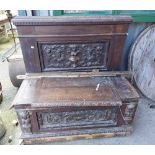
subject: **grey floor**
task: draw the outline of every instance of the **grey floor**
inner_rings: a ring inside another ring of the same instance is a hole
[[[79,140],[64,142],[59,142],[49,143],[52,144],[56,144],[60,145],[64,144],[69,145],[77,145],[75,144],[82,145],[94,145],[94,144],[98,145],[109,144],[109,145],[114,144],[118,145],[121,144],[127,145],[136,144],[155,144],[155,108],[150,108],[150,105],[155,104],[151,101],[143,97],[141,97],[134,122],[134,129],[133,133],[129,136],[123,137],[103,138],[84,140]],[[6,144],[7,145],[12,145],[19,144],[20,142],[19,138],[20,134],[20,126],[15,127],[12,125],[12,121],[17,119],[16,116],[14,109],[9,109],[14,98],[18,90],[11,83],[9,78],[8,69],[8,62],[0,62],[0,80],[2,84],[3,90],[3,94],[4,98],[2,103],[0,105],[0,115],[2,118],[4,123],[7,130],[7,131],[4,137],[0,140],[0,144],[2,145]],[[6,44],[0,45],[0,58],[4,52],[9,48],[12,46],[12,42]],[[12,136],[12,141],[10,144],[8,141],[9,136]]]

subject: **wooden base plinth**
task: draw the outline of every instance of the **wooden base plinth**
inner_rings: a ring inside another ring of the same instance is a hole
[[[75,135],[68,135],[54,136],[50,135],[50,133],[39,134],[27,135],[21,135],[22,143],[24,145],[41,144],[45,144],[55,142],[60,142],[76,140],[85,139],[103,138],[109,138],[119,136],[126,136],[131,134],[133,130],[134,129],[130,126],[125,126],[123,127],[112,127],[110,130],[105,128],[106,129],[101,129],[100,132],[102,131],[102,133],[96,133],[95,134],[96,129],[95,129],[91,131],[95,133],[85,134],[87,133],[85,132],[89,132],[89,130],[81,131],[81,134],[83,131],[83,134]]]

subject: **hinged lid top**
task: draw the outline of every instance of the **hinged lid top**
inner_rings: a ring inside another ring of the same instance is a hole
[[[23,25],[69,25],[77,25],[82,23],[83,24],[92,24],[90,25],[97,24],[113,24],[126,23],[130,23],[134,20],[132,20],[132,17],[128,16],[56,16],[58,17],[50,16],[45,16],[41,17],[33,16],[29,16],[25,17],[16,17],[13,19],[13,23],[18,26]]]
[[[122,105],[122,102],[127,102],[138,101],[138,95],[134,89],[125,78],[119,77],[86,77],[80,78],[48,78],[34,79],[24,80],[24,81],[21,86],[13,103],[13,105],[17,107],[20,106],[25,106],[25,105],[33,107],[43,107],[74,106],[72,107],[81,106],[118,106]]]
[[[31,107],[48,107],[67,106],[112,106],[121,105],[122,103],[116,92],[115,87],[114,87],[112,82],[109,77],[92,77],[90,78],[47,78],[28,80],[24,80],[16,97],[14,101],[14,105],[31,105]]]

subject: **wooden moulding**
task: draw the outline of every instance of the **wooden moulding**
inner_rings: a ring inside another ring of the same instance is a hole
[[[81,23],[84,24],[103,24],[114,24],[127,23],[131,23],[133,21],[132,17],[128,16],[86,16],[80,16],[76,17],[74,16],[70,17],[66,16],[53,17],[49,16],[45,17],[38,17],[34,16],[36,17],[16,17],[12,20],[13,22],[16,26],[29,25],[69,25],[80,25]]]
[[[51,73],[45,72],[47,73],[43,72],[45,73],[27,73],[24,75],[19,75],[18,74],[17,79],[32,79],[47,78],[57,77],[61,78],[62,76],[62,78],[67,77],[99,77],[97,76],[101,77],[104,76],[102,77],[111,76],[109,77],[116,76],[121,76],[129,78],[133,77],[132,76],[132,72],[126,71],[122,72],[118,71],[112,72],[107,71],[106,73],[106,71],[104,72],[92,71],[94,72],[55,72]]]
[[[112,133],[103,133],[88,135],[90,134],[80,135],[66,136],[54,137],[38,138],[29,140],[25,140],[24,138],[23,143],[23,144],[28,145],[41,143],[40,144],[47,142],[46,143],[52,142],[56,142],[61,141],[59,142],[68,141],[82,139],[87,139],[102,138],[110,138],[115,136],[119,136],[117,135],[122,136],[128,135],[131,133],[125,133],[125,132],[123,133],[121,132],[116,134]]]
[[[117,136],[125,136],[130,135],[132,131],[128,131],[128,132],[110,133],[101,133],[93,134],[89,135],[91,134],[76,135],[66,136],[50,137],[37,138],[29,139],[24,139],[22,143],[22,144],[27,145],[38,144],[42,144],[54,142],[58,142],[69,141],[73,140],[86,139],[102,138],[109,138]]]
[[[125,36],[129,34],[127,33],[116,33],[114,34],[110,33],[106,33],[104,34],[94,34],[80,35],[19,35],[18,38],[38,38],[36,37],[43,38],[58,37],[62,37],[60,38],[65,37],[90,37],[105,36],[110,36],[115,35],[113,36],[117,35],[115,36],[120,35],[125,35]]]

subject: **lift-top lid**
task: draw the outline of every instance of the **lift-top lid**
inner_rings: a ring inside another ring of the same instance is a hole
[[[137,101],[139,96],[138,95],[135,90],[131,85],[125,78],[119,77],[85,77],[81,78],[48,78],[34,79],[24,80],[14,100],[13,104],[17,107],[21,106],[40,107],[56,107],[71,106],[75,107],[82,106],[118,106],[122,105],[122,102],[126,102]]]

